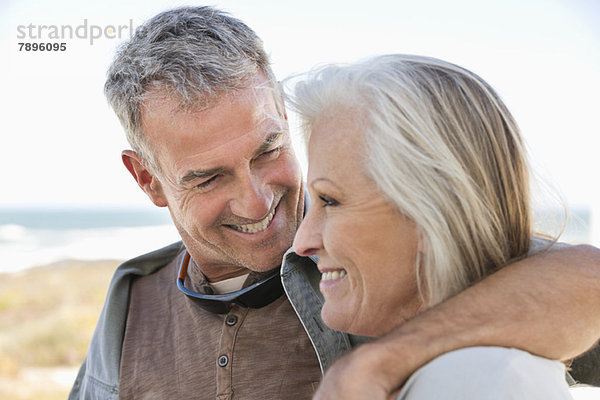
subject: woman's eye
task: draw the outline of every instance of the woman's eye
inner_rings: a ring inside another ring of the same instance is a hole
[[[319,195],[319,199],[323,202],[322,207],[335,206],[339,204],[338,201],[326,195]]]

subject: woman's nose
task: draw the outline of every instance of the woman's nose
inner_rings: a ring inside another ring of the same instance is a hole
[[[293,249],[298,255],[305,256],[313,255],[314,254],[323,247],[322,240],[322,234],[320,230],[320,225],[316,212],[309,209],[296,233],[293,244]]]

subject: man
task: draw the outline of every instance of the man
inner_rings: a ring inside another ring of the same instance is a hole
[[[105,93],[124,127],[133,150],[124,151],[121,158],[134,179],[155,205],[168,208],[183,241],[124,263],[115,274],[87,356],[73,388],[70,398],[196,398],[239,399],[311,398],[322,375],[342,353],[364,340],[327,329],[319,318],[320,302],[313,285],[319,278],[311,261],[288,252],[282,274],[287,295],[283,295],[279,275],[280,259],[291,244],[305,206],[301,174],[293,154],[282,97],[259,38],[245,24],[211,7],[188,7],[165,12],[148,21],[119,52],[109,71]],[[506,268],[499,278],[487,280],[456,298],[420,316],[382,340],[362,346],[330,369],[318,395],[327,398],[385,398],[416,368],[437,355],[454,348],[487,343],[520,347],[549,357],[568,358],[582,352],[596,340],[599,317],[591,305],[598,304],[599,268],[589,268],[592,262],[599,264],[597,251],[589,248],[573,248],[538,256]],[[536,297],[517,297],[523,277]],[[579,336],[573,339],[564,323],[571,315]],[[569,284],[586,278],[574,294]],[[563,272],[561,268],[568,260],[578,265]],[[564,308],[550,292],[564,295]],[[574,304],[589,308],[589,312],[579,311]],[[548,324],[561,324],[548,332]],[[493,330],[476,328],[483,323]]]

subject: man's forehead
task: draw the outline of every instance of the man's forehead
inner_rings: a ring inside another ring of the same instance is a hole
[[[287,130],[287,121],[278,111],[271,94],[256,95],[253,89],[243,92],[239,92],[237,96],[228,96],[222,99],[213,107],[199,111],[182,109],[177,101],[171,97],[157,95],[147,100],[143,114],[142,125],[143,132],[152,147],[159,146],[171,146],[174,141],[193,142],[201,139],[208,149],[238,138],[242,135],[247,136],[258,136],[254,140],[261,140],[274,130]]]
[[[146,133],[149,124],[158,122],[164,125],[173,125],[186,120],[195,119],[205,124],[212,122],[230,121],[234,118],[247,117],[252,117],[258,120],[271,120],[276,123],[285,124],[285,114],[283,102],[274,89],[267,85],[250,87],[232,92],[223,93],[213,98],[190,104],[163,88],[151,90],[144,95],[140,114],[142,127]],[[234,112],[239,110],[240,106],[245,108],[247,112],[243,115]]]
[[[225,103],[239,101],[253,102],[258,98],[271,97],[277,106],[283,106],[282,95],[279,84],[268,79],[263,72],[258,72],[244,79],[239,87],[213,88],[196,87],[192,85],[188,87],[175,87],[172,83],[156,81],[148,84],[142,96],[141,103],[141,113],[157,104],[168,105],[173,114],[181,112],[196,113],[220,106]]]
[[[155,143],[164,145],[165,150],[170,153],[170,162],[175,169],[175,178],[178,182],[191,171],[216,169],[229,169],[241,161],[252,158],[259,153],[269,149],[275,142],[288,137],[287,121],[277,112],[271,95],[254,98],[254,93],[245,93],[242,97],[224,99],[215,107],[196,113],[184,112],[180,111],[173,115],[172,110],[162,123],[152,124],[156,135],[157,129],[162,129]],[[151,116],[149,120],[156,119],[156,116]]]

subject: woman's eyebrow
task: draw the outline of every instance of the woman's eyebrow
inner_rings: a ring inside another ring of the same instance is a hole
[[[330,186],[334,189],[342,193],[343,193],[342,188],[331,179],[327,177],[320,177],[313,179],[309,182],[308,183],[308,187],[316,191],[319,191],[315,187],[315,185],[324,184],[326,184]]]

